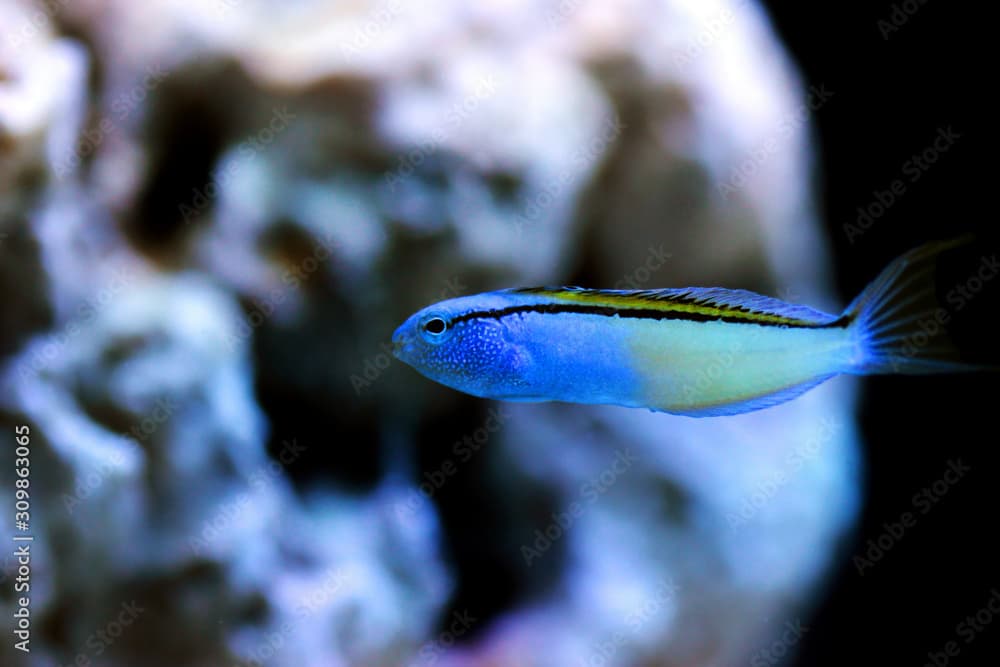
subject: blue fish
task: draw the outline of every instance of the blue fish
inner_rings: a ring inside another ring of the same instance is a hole
[[[441,301],[410,316],[393,335],[393,353],[426,377],[457,390],[480,397],[512,401],[556,401],[627,406],[698,417],[740,414],[785,402],[839,374],[918,374],[972,370],[977,367],[961,363],[946,336],[934,290],[936,256],[962,241],[924,244],[894,261],[838,316],[743,290],[715,288],[692,288],[649,290],[605,290],[570,287],[508,289]]]

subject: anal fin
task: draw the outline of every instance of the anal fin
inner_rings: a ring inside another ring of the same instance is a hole
[[[836,375],[837,374],[828,374],[767,394],[739,401],[683,409],[661,408],[657,410],[673,414],[694,417],[730,416],[754,411],[770,407],[792,400]]]

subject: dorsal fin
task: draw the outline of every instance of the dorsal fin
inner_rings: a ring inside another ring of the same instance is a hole
[[[613,290],[572,287],[539,287],[515,289],[511,291],[522,294],[531,294],[550,298],[557,302],[583,304],[624,309],[650,309],[668,312],[692,312],[704,315],[740,319],[752,322],[806,326],[819,326],[833,322],[838,317],[802,305],[792,304],[745,290],[737,289],[688,287],[651,290]]]

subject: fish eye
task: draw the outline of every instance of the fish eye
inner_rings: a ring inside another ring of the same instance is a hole
[[[437,335],[443,333],[446,328],[446,323],[442,318],[436,317],[429,320],[424,324],[425,330],[432,334]]]
[[[448,321],[443,317],[439,315],[432,315],[421,323],[420,330],[426,340],[433,343],[439,343],[443,341],[445,336],[449,329]]]

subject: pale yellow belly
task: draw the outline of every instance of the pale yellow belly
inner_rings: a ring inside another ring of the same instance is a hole
[[[636,322],[629,345],[639,383],[637,400],[662,410],[679,413],[692,413],[719,406],[734,405],[785,392],[804,385],[809,385],[844,370],[849,350],[848,333],[843,329],[782,328],[770,326],[716,322],[662,321]]]

